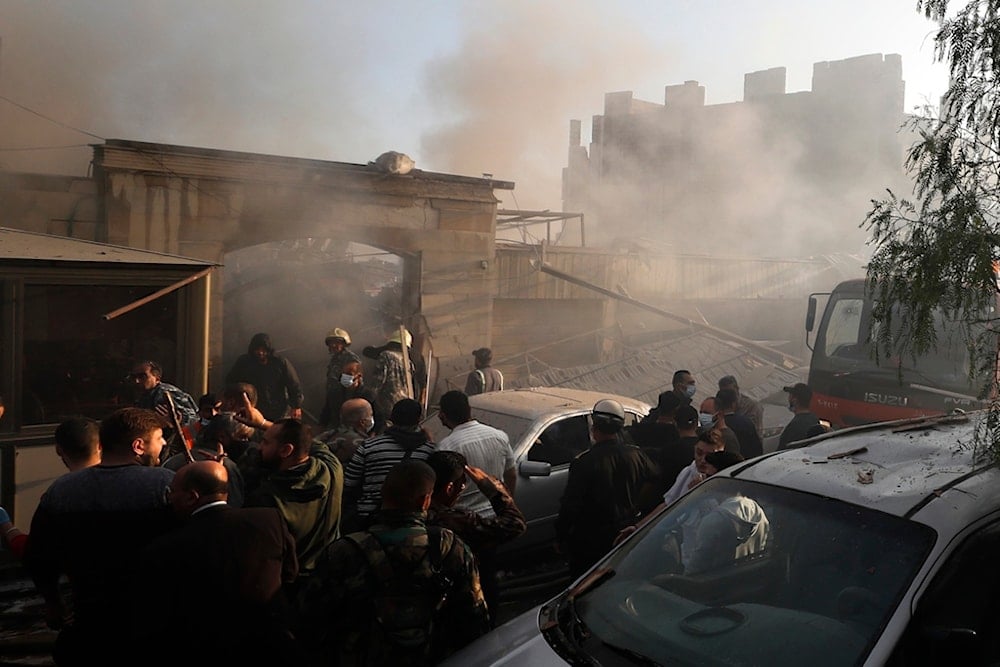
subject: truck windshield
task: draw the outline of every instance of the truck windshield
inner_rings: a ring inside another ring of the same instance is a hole
[[[925,525],[848,503],[763,484],[722,478],[710,480],[677,502],[599,566],[600,576],[589,590],[560,600],[559,630],[545,635],[568,653],[592,657],[601,663],[708,665],[859,665],[874,645],[935,540],[935,532]]]

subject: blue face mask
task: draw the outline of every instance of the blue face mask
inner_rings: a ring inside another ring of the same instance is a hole
[[[685,387],[685,393],[688,398],[693,398],[696,392],[696,386],[692,384]]]
[[[350,374],[342,374],[340,380],[341,385],[346,388],[348,388],[352,386],[354,382],[354,376]]]
[[[714,415],[706,413],[699,413],[699,423],[702,428],[707,430],[711,428],[713,424],[714,420]]]

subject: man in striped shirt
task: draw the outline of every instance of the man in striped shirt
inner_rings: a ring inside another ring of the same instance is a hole
[[[388,472],[400,461],[413,459],[425,461],[434,448],[427,434],[419,425],[422,414],[422,406],[416,400],[405,398],[400,400],[393,406],[390,418],[391,424],[384,433],[365,440],[359,447],[347,465],[344,474],[344,504],[347,509],[343,519],[346,523],[341,534],[367,528],[371,518],[381,505],[381,488]]]
[[[493,427],[483,424],[472,418],[468,396],[458,389],[443,393],[439,401],[439,418],[442,424],[451,430],[450,434],[441,439],[437,446],[439,450],[455,451],[463,454],[469,465],[483,470],[494,478],[503,480],[509,494],[514,495],[517,474],[514,455],[506,433]],[[491,516],[493,512],[490,502],[475,485],[469,485],[455,503],[455,507]]]

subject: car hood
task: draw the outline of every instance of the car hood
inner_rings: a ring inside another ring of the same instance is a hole
[[[539,631],[538,622],[539,606],[515,618],[475,641],[447,659],[442,665],[484,666],[493,665],[565,665],[544,639]]]

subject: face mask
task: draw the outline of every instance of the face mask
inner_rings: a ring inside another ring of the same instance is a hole
[[[341,385],[346,388],[351,387],[354,383],[354,376],[350,374],[342,374],[340,380]]]
[[[688,398],[692,398],[695,394],[696,390],[696,386],[694,385],[688,385],[685,389],[685,393]]]
[[[705,413],[699,413],[699,422],[701,427],[706,430],[711,428],[715,417],[711,414]]]

